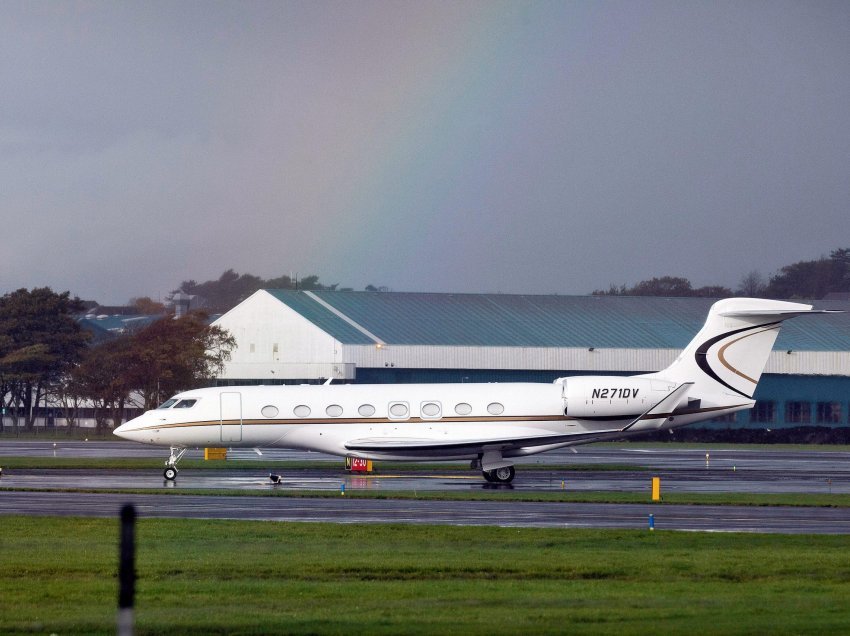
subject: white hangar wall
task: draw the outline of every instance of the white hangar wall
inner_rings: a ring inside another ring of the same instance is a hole
[[[354,379],[354,366],[343,362],[341,344],[320,328],[261,289],[212,323],[226,330],[236,339],[236,345],[220,379],[225,380],[311,380],[332,377],[342,379]]]

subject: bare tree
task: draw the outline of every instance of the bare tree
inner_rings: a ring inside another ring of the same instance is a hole
[[[767,283],[763,275],[757,270],[753,270],[741,278],[737,291],[740,296],[747,297],[759,297],[764,295],[767,287]]]

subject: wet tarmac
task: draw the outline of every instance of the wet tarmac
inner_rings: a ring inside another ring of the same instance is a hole
[[[0,514],[114,516],[123,501],[134,501],[145,516],[355,523],[381,522],[563,527],[646,528],[648,515],[653,514],[658,529],[800,533],[850,533],[850,508],[698,506],[508,502],[432,502],[420,500],[347,499],[342,492],[368,491],[476,491],[498,489],[530,492],[575,491],[649,492],[653,476],[661,477],[662,493],[850,493],[850,452],[768,449],[712,449],[708,451],[693,448],[621,446],[582,447],[579,452],[557,451],[522,461],[515,480],[510,486],[487,484],[477,471],[466,470],[456,463],[453,469],[426,472],[395,470],[360,476],[344,471],[339,457],[285,450],[260,451],[241,449],[228,454],[232,458],[256,460],[256,469],[181,469],[176,482],[166,482],[158,469],[4,469],[0,484]],[[1,441],[0,468],[3,457],[166,458],[163,449],[125,442],[61,442]],[[340,497],[328,499],[254,498],[190,495],[163,497],[184,490],[227,490],[234,491],[319,490],[340,492]],[[280,470],[280,484],[271,484],[264,462],[282,460],[321,460],[317,468]],[[104,490],[143,489],[150,495],[49,491],[57,489]],[[586,470],[545,469],[553,465],[583,465]],[[192,451],[189,456],[201,457],[201,451]],[[613,464],[624,469],[609,470]]]
[[[175,483],[165,481],[160,470],[138,470],[30,469],[6,470],[0,482],[0,488],[152,489],[267,490],[323,490],[464,491],[498,487],[533,492],[558,490],[638,492],[648,490],[653,476],[661,477],[663,492],[743,493],[850,493],[850,453],[844,451],[765,449],[750,449],[638,448],[625,444],[621,447],[604,446],[579,448],[578,452],[560,450],[520,461],[517,477],[510,486],[495,486],[484,481],[478,471],[464,470],[461,464],[453,464],[455,469],[430,472],[380,471],[375,474],[359,475],[343,471],[340,458],[322,454],[276,449],[268,450],[236,449],[229,451],[228,458],[257,461],[257,469],[182,469]],[[0,467],[4,456],[90,458],[158,458],[164,460],[167,451],[161,448],[126,442],[64,442],[2,441],[0,445]],[[281,474],[281,482],[273,486],[262,463],[282,460],[309,460],[327,463],[327,468],[272,470]],[[545,469],[554,464],[566,466],[579,464],[587,468],[581,471]],[[188,452],[188,457],[202,458],[201,450]],[[634,469],[604,470],[612,465]]]

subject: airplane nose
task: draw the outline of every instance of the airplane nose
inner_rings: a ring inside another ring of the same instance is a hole
[[[113,430],[113,434],[122,438],[130,440],[136,440],[138,432],[138,417],[128,421]]]

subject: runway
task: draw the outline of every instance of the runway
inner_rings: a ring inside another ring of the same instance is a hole
[[[576,453],[565,449],[518,461],[520,469],[512,489],[537,492],[554,490],[639,492],[648,490],[652,476],[661,477],[663,492],[738,493],[850,493],[850,452],[771,449],[710,449],[671,447],[645,447],[625,443],[622,447],[602,446],[580,447]],[[489,486],[477,471],[467,470],[463,464],[454,464],[454,470],[436,469],[430,472],[380,471],[374,475],[359,475],[344,472],[342,459],[324,454],[265,448],[260,455],[252,449],[234,449],[228,452],[228,458],[256,461],[257,470],[211,470],[181,469],[176,483],[165,483],[159,470],[9,470],[0,482],[0,488],[49,489],[53,488],[110,489],[121,488],[182,489],[267,490],[272,488],[264,462],[310,460],[328,468],[282,470],[283,481],[276,489],[338,490],[344,485],[346,489],[432,491],[479,490]],[[167,450],[130,442],[53,442],[0,440],[0,467],[4,456],[58,458],[155,458],[164,461]],[[584,467],[582,471],[552,470],[553,465],[569,467],[578,464]],[[186,458],[202,458],[202,451],[191,450]],[[606,470],[615,465],[619,470]]]
[[[174,496],[182,490],[224,490],[239,491],[320,490],[352,493],[359,490],[407,492],[513,490],[529,492],[566,491],[649,491],[652,476],[662,477],[662,493],[681,492],[825,493],[850,493],[850,452],[732,449],[706,451],[692,448],[636,448],[628,445],[582,448],[578,454],[562,451],[523,462],[511,487],[488,485],[475,470],[447,470],[431,472],[394,471],[360,476],[344,472],[339,457],[289,451],[263,451],[262,457],[249,449],[235,453],[241,459],[257,459],[257,469],[182,469],[176,482],[165,482],[159,470],[6,469],[0,482],[0,514],[114,516],[122,503],[132,500],[144,516],[359,523],[419,523],[557,527],[646,528],[651,513],[657,529],[801,533],[850,533],[850,508],[821,508],[545,503],[490,501],[448,501],[352,499],[341,494],[338,498],[309,499],[282,497]],[[4,456],[54,457],[165,457],[162,449],[122,442],[28,442],[0,442],[0,467]],[[319,468],[282,470],[282,484],[272,485],[263,461],[320,459]],[[151,494],[73,493],[47,492],[57,488],[90,490],[145,489]],[[587,471],[544,470],[545,465],[587,465]],[[627,467],[622,470],[605,470],[612,465]]]

